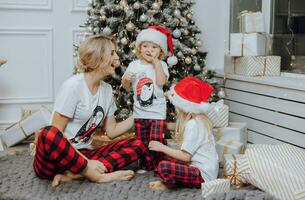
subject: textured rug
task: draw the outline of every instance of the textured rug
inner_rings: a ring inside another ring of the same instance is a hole
[[[0,199],[29,200],[47,199],[54,200],[88,199],[123,200],[172,200],[198,200],[202,198],[200,189],[181,189],[183,188],[163,192],[150,190],[147,186],[148,182],[157,179],[152,173],[148,173],[141,175],[137,175],[130,181],[107,183],[109,184],[98,184],[92,183],[86,180],[76,181],[60,185],[56,188],[52,188],[49,180],[42,180],[36,177],[32,169],[32,158],[27,152],[23,153],[16,153],[22,155],[9,155],[4,152],[0,152]],[[211,200],[233,200],[242,199],[251,200],[258,199],[273,200],[274,198],[270,195],[256,189],[252,186],[247,188],[238,190],[232,190],[226,193],[220,193],[212,194],[205,199]]]

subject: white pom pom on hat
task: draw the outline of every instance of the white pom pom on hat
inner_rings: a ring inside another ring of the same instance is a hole
[[[167,94],[168,97],[171,103],[176,107],[177,107],[185,112],[195,113],[198,114],[206,113],[210,110],[211,106],[210,108],[209,98],[214,90],[214,88],[209,84],[197,78],[193,77],[186,77],[178,82],[176,85],[172,86],[170,90]]]
[[[178,63],[178,60],[176,56],[174,56],[174,48],[172,38],[170,31],[161,26],[149,26],[148,28],[141,31],[138,35],[136,39],[136,47],[139,47],[140,44],[145,41],[154,42],[152,43],[158,44],[163,51],[167,56],[169,48],[170,56],[167,60],[167,63],[172,66]]]

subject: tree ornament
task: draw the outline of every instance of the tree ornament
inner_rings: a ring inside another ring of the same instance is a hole
[[[199,39],[196,43],[197,48],[198,47],[201,47],[202,45],[201,39],[200,41]]]
[[[99,27],[95,27],[93,30],[94,33],[99,33],[100,32],[100,28]]]
[[[148,17],[146,17],[148,16],[143,13],[140,17],[140,21],[142,22],[146,22]]]
[[[104,8],[100,9],[100,14],[101,16],[106,15],[106,13],[104,9],[102,9]]]
[[[226,97],[225,91],[221,88],[218,92],[217,95],[218,97],[223,99],[224,98]]]
[[[96,22],[95,20],[93,24],[96,28],[99,24],[99,21],[96,20]]]
[[[190,34],[189,33],[188,29],[184,29],[183,34],[184,35],[186,36]]]
[[[180,16],[181,18],[181,13],[179,9],[175,9],[174,12],[174,16],[179,18]]]
[[[126,16],[129,17],[133,17],[134,15],[134,11],[130,9],[127,9],[126,12]]]
[[[193,19],[193,15],[190,13],[189,13],[185,16],[189,19],[192,20]]]
[[[126,25],[126,29],[130,32],[132,32],[135,28],[135,26],[132,22],[128,21],[130,22]]]
[[[198,65],[195,65],[194,68],[195,71],[200,71],[201,69],[202,68]]]
[[[186,57],[184,61],[185,61],[186,64],[191,64],[192,62],[192,61],[191,57]]]
[[[125,37],[123,37],[120,42],[124,45],[127,45],[128,43],[128,39]]]
[[[191,50],[191,54],[194,55],[197,53],[197,49],[196,48],[192,48]]]
[[[173,32],[174,39],[175,38],[179,38],[181,35],[181,31],[180,30],[176,28]]]
[[[103,30],[103,33],[106,35],[110,35],[112,31],[107,25]]]
[[[180,25],[183,27],[187,27],[188,25],[188,20],[187,22],[186,18],[182,17],[181,19],[180,17]]]
[[[159,10],[161,6],[158,2],[154,2],[152,5],[153,10]]]
[[[170,56],[169,58],[168,56],[167,62],[169,66],[173,66],[177,64],[178,62],[178,60],[176,56]]]
[[[136,10],[138,10],[140,7],[141,6],[139,2],[138,1],[133,4],[133,8]]]
[[[106,21],[107,17],[104,15],[103,15],[99,17],[99,20],[102,21]]]
[[[183,58],[184,56],[184,55],[180,50],[177,54],[177,55],[179,58]]]

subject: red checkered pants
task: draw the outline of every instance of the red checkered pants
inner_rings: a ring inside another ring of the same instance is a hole
[[[149,142],[153,140],[158,141],[166,145],[166,141],[163,137],[163,131],[166,124],[165,125],[165,120],[145,119],[135,119],[135,131],[137,135],[137,138],[142,141],[145,147],[145,153],[140,159],[140,166],[138,166],[142,169],[149,170],[154,170],[158,165],[158,164],[162,158],[162,154],[158,152],[148,150],[148,146]]]
[[[67,170],[73,173],[78,174],[86,168],[87,162],[82,156],[80,156],[63,135],[56,127],[49,126],[42,129],[39,135],[33,165],[34,170],[38,177],[49,179],[53,178],[55,174],[63,173]],[[93,150],[87,150],[81,149],[79,151],[91,160],[98,160],[103,163],[109,172],[119,169],[126,166],[140,157],[144,152],[145,148],[140,140],[132,139],[119,141]]]
[[[176,160],[172,158],[166,158],[170,160],[164,160],[160,161],[156,170],[154,171],[155,175],[159,176],[163,181],[163,182],[173,184],[177,186],[183,187],[196,188],[201,188],[201,183],[205,182],[204,181],[201,175],[200,170],[196,167],[191,166],[181,161]]]

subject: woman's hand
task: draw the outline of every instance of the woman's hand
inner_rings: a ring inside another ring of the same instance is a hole
[[[150,141],[149,145],[148,146],[149,150],[160,152],[163,152],[164,154],[164,151],[167,146],[157,141]]]

